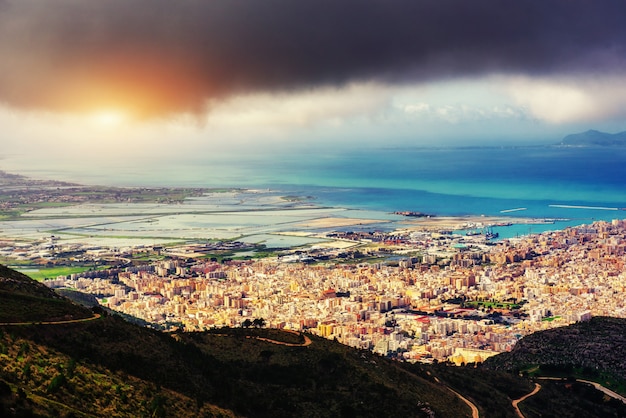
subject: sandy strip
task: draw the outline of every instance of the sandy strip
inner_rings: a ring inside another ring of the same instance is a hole
[[[404,229],[415,230],[432,230],[453,229],[478,228],[501,225],[509,223],[516,224],[529,224],[546,223],[543,219],[522,218],[487,216],[461,216],[457,217],[427,217],[414,219],[407,217],[407,219],[401,222],[408,226]]]
[[[362,225],[383,223],[389,221],[379,220],[364,219],[346,218],[340,218],[331,217],[327,218],[321,218],[305,221],[295,225],[295,227],[302,228],[332,228],[349,226],[356,225]]]

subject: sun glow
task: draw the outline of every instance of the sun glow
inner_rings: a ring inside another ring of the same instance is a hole
[[[102,110],[92,113],[90,119],[94,124],[101,127],[110,128],[117,127],[121,125],[128,119],[127,114],[122,111],[113,109],[108,109],[106,110]]]

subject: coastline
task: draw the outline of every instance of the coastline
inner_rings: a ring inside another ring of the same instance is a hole
[[[0,226],[0,236],[6,238],[10,236],[31,240],[53,235],[74,241],[82,239],[112,242],[133,240],[159,242],[205,239],[230,239],[246,238],[253,242],[263,242],[267,234],[277,235],[308,236],[331,231],[446,231],[462,234],[491,230],[502,240],[605,220],[624,217],[626,213],[605,202],[564,202],[502,199],[486,201],[476,198],[405,190],[350,188],[286,185],[261,186],[252,184],[248,187],[230,188],[199,187],[194,189],[167,186],[149,188],[141,187],[109,188],[103,199],[101,186],[74,185],[65,189],[64,184],[53,180],[39,180],[1,171],[3,187],[25,188],[23,198],[29,207],[21,209],[23,213],[4,217]],[[73,196],[72,190],[85,190],[80,200]],[[54,226],[46,225],[45,219],[54,220]],[[55,192],[54,200],[50,202],[50,189]],[[47,203],[40,199],[45,194]],[[425,216],[405,215],[418,213]],[[454,214],[463,211],[468,214]]]
[[[503,227],[515,225],[528,225],[553,224],[554,222],[550,220],[535,218],[529,218],[498,216],[470,215],[463,216],[437,216],[415,219],[401,222],[409,226],[405,229],[425,230],[429,231],[438,230],[466,230],[496,227]]]

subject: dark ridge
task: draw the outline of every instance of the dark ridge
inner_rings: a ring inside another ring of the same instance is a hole
[[[596,317],[589,321],[576,323],[569,326],[538,332],[525,337],[518,342],[511,352],[498,355],[487,360],[484,365],[487,369],[520,372],[538,372],[545,375],[574,376],[595,380],[601,377],[606,377],[605,383],[611,383],[619,393],[621,387],[626,389],[626,359],[623,355],[626,351],[626,319],[609,317]]]
[[[51,289],[21,273],[0,265],[0,323],[25,322],[44,322],[87,318],[93,315],[91,311],[74,303],[58,294]]]

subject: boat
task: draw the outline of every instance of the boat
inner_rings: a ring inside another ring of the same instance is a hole
[[[485,234],[485,238],[488,240],[492,239],[497,238],[499,237],[499,233],[495,232],[489,232]]]
[[[499,233],[498,232],[494,232],[492,231],[494,230],[490,229],[486,231],[485,235],[485,239],[488,240],[494,239],[499,237]]]
[[[416,211],[395,211],[394,214],[409,217],[434,217],[434,215]]]

